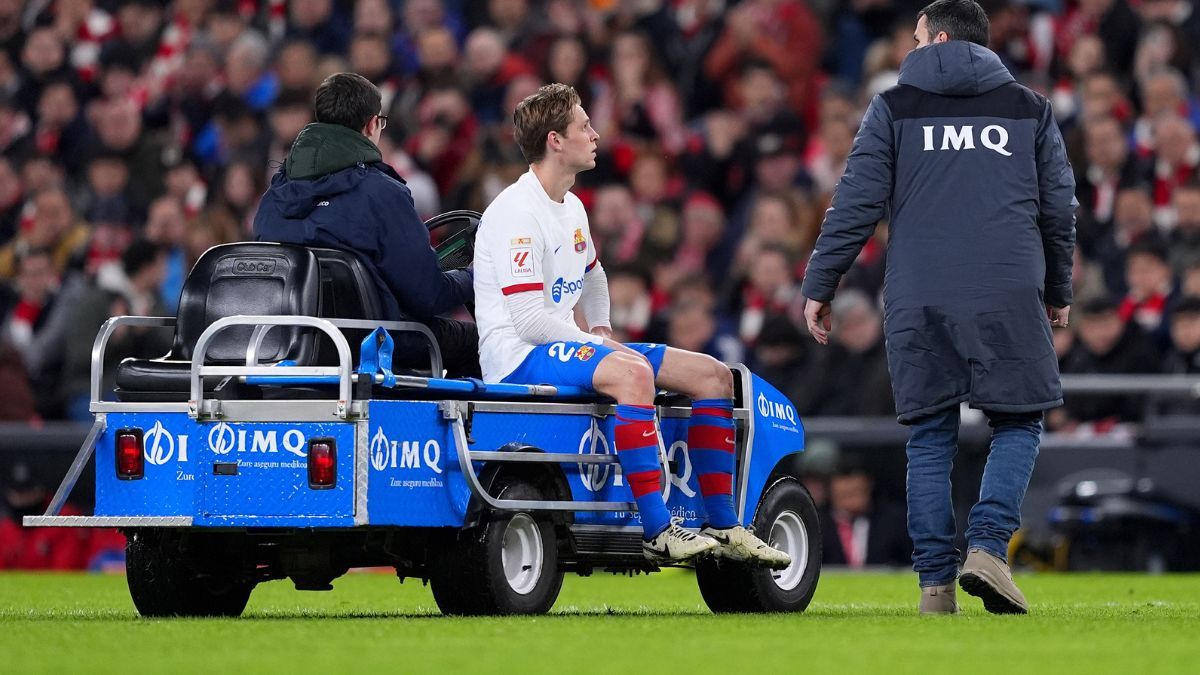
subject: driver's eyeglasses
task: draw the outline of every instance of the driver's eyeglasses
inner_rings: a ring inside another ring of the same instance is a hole
[[[377,115],[379,122],[379,127],[382,131],[386,127],[388,122],[388,115]]]

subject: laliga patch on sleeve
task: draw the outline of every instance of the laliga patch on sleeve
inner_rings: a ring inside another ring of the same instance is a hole
[[[511,275],[515,277],[529,277],[534,275],[533,262],[530,246],[528,246],[510,248]]]

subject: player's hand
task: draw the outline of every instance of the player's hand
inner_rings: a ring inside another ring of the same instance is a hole
[[[611,340],[613,337],[613,332],[610,326],[596,326],[591,329],[591,333],[600,337]]]
[[[823,345],[828,344],[828,335],[832,328],[830,303],[816,300],[808,299],[805,306],[804,314],[808,330],[817,342]]]
[[[1067,327],[1068,321],[1070,306],[1060,307],[1055,307],[1046,305],[1047,315],[1052,326]]]

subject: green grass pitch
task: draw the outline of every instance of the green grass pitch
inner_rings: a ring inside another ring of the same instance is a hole
[[[634,578],[598,574],[590,578],[568,577],[552,615],[540,617],[462,619],[440,617],[428,589],[412,579],[402,585],[387,574],[352,574],[336,581],[332,593],[300,593],[281,580],[257,588],[243,619],[148,620],[137,618],[121,575],[0,574],[0,673],[339,673],[489,672],[518,673],[726,673],[732,675],[800,673],[1200,673],[1200,576],[1040,575],[1017,578],[1032,603],[1031,616],[988,616],[976,599],[961,595],[963,616],[917,618],[915,579],[910,574],[825,574],[810,609],[801,615],[713,616],[705,609],[690,573],[673,571]]]

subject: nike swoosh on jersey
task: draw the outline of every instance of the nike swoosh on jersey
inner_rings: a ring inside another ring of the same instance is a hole
[[[644,437],[649,437],[654,435],[656,433],[653,431],[649,431],[647,432],[643,432],[642,435]]]
[[[561,245],[554,249],[554,252],[556,255],[561,248]]]

